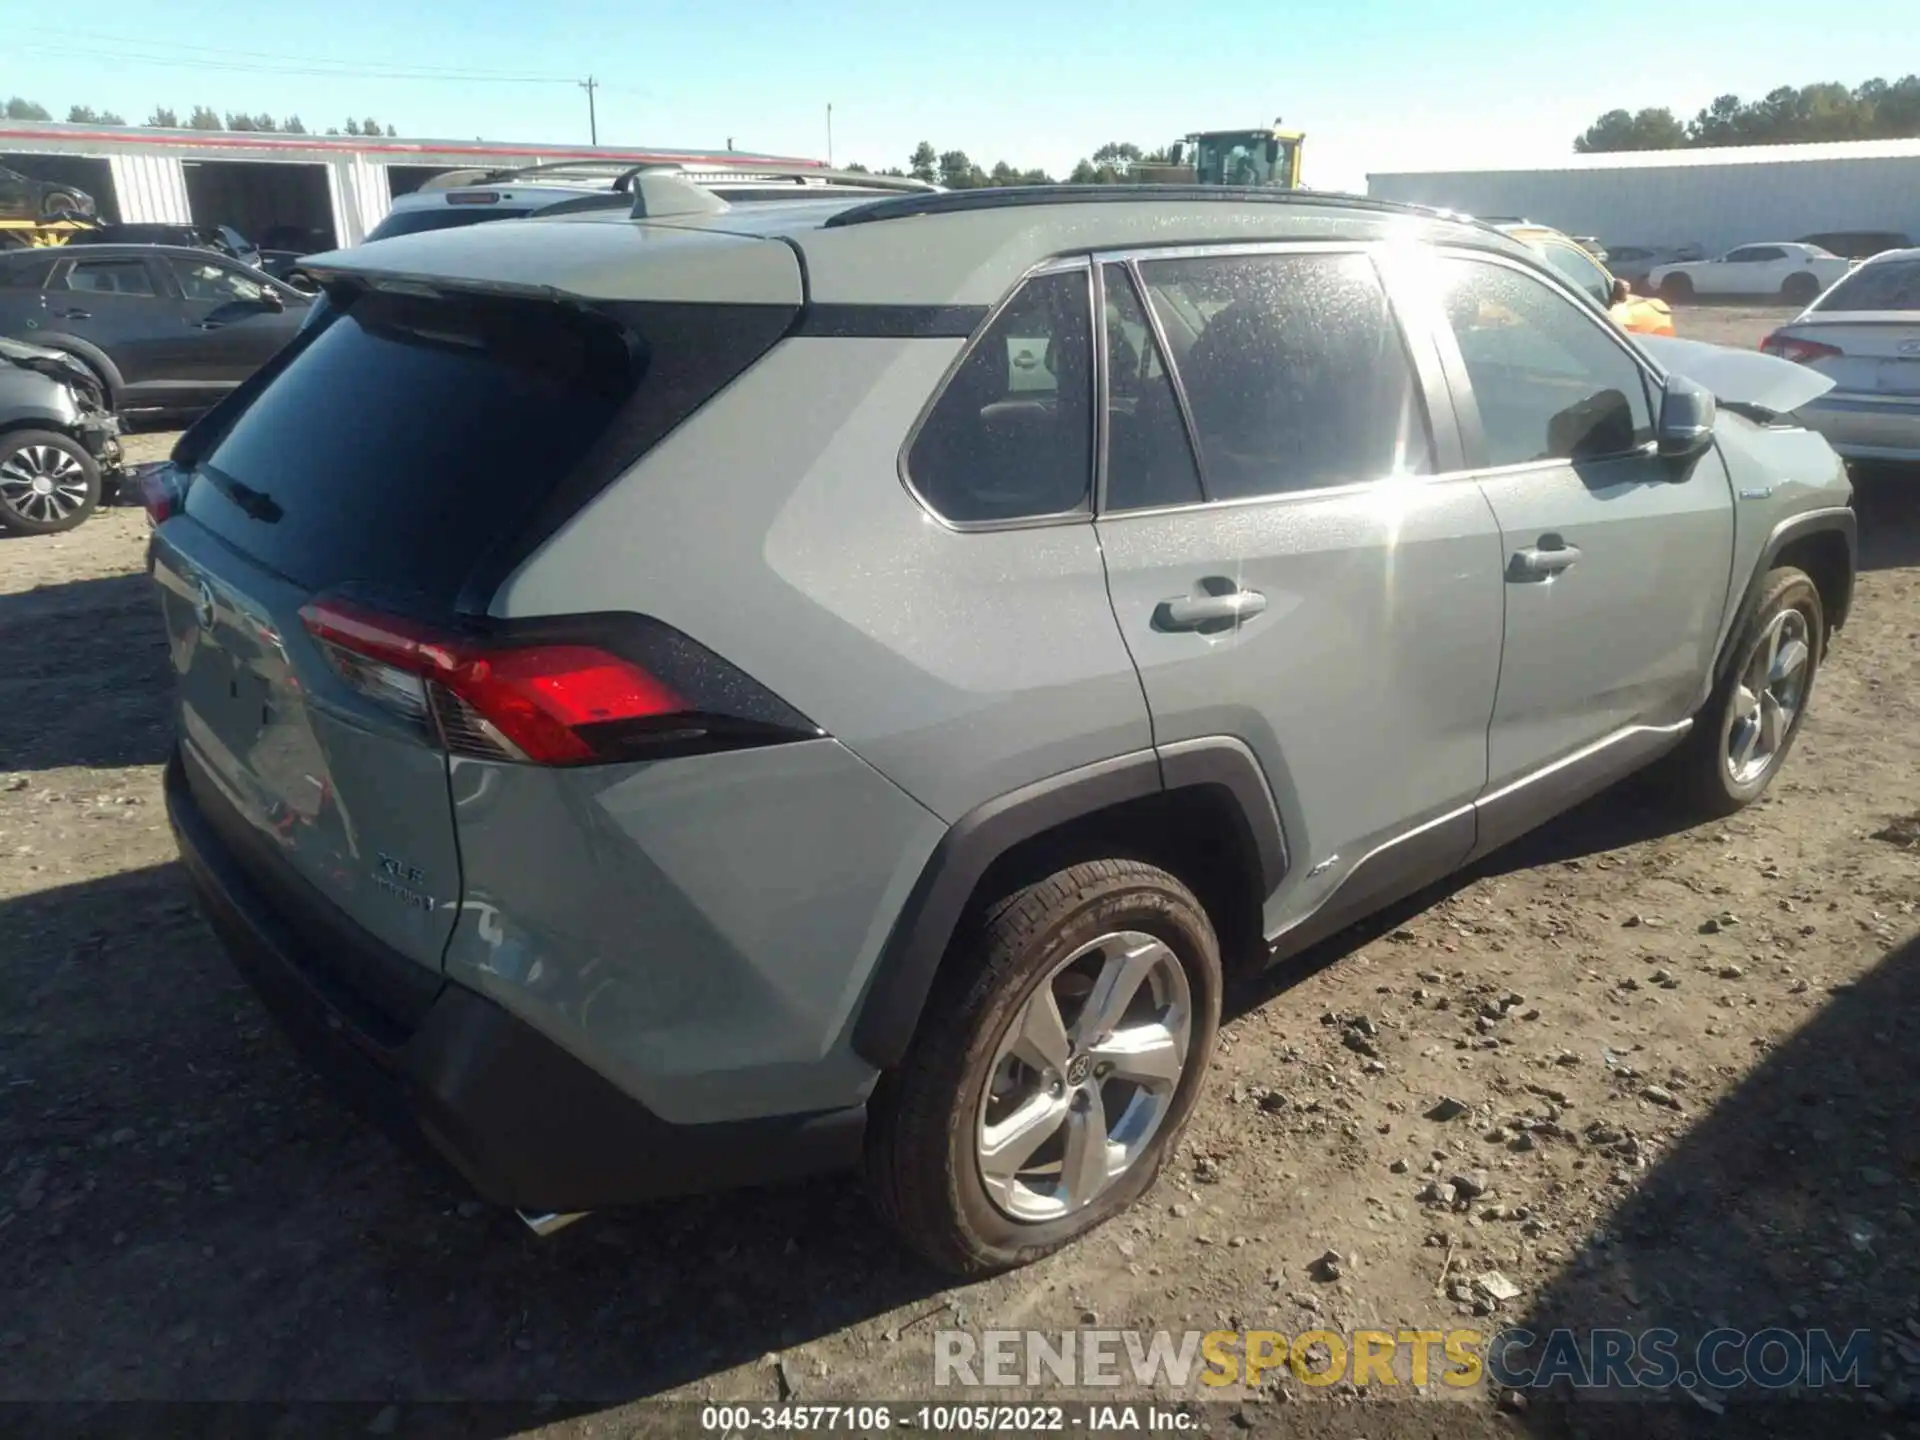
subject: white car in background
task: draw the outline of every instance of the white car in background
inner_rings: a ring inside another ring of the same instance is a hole
[[[1695,296],[1777,298],[1804,306],[1843,277],[1858,263],[1834,255],[1818,246],[1796,242],[1746,244],[1716,258],[1657,266],[1648,273],[1647,286],[1669,301],[1685,301]]]
[[[1797,411],[1796,418],[1824,435],[1835,450],[1851,460],[1920,461],[1920,247],[1884,252],[1861,264],[1801,314],[1762,341],[1761,350],[1821,372],[1834,381],[1834,388]]]

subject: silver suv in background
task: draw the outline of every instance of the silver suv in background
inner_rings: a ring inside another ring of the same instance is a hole
[[[544,1231],[579,1212],[673,1192],[863,1165],[881,1212],[932,1263],[973,1274],[1037,1258],[1121,1211],[1150,1186],[1202,1093],[1227,974],[1293,954],[1656,760],[1695,814],[1727,814],[1760,796],[1784,763],[1853,586],[1855,531],[1844,470],[1827,442],[1786,418],[1829,382],[1771,357],[1626,337],[1528,249],[1487,226],[1357,198],[1176,188],[1040,188],[731,205],[682,177],[637,176],[630,206],[397,239],[313,259],[329,308],[265,370],[185,437],[153,499],[152,563],[179,693],[168,805],[184,858],[215,929],[286,1027],[342,1084]]]

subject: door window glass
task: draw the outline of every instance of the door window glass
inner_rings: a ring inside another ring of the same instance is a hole
[[[1133,281],[1124,266],[1112,263],[1103,268],[1108,376],[1108,423],[1106,505],[1110,511],[1198,503],[1203,497],[1200,478],[1171,380]]]
[[[1446,306],[1479,411],[1487,466],[1499,466],[1553,459],[1585,460],[1627,452],[1653,438],[1653,420],[1643,372],[1629,353],[1609,335],[1604,323],[1529,275],[1491,262],[1449,258],[1441,261]]]
[[[188,301],[222,304],[260,302],[264,286],[239,271],[212,261],[191,261],[175,259],[170,263]]]
[[[1542,245],[1542,254],[1549,264],[1567,280],[1602,306],[1608,308],[1611,304],[1612,283],[1609,276],[1596,262],[1576,247],[1553,242]]]
[[[1000,312],[947,383],[908,452],[907,472],[917,492],[937,514],[962,524],[1070,513],[1086,504],[1092,473],[1092,355],[1089,275],[1083,269],[1029,279]]]
[[[145,262],[138,260],[89,260],[74,262],[67,273],[66,288],[71,291],[152,297],[156,294],[152,277]]]
[[[1210,500],[1281,494],[1432,470],[1432,454],[1424,409],[1405,347],[1373,264],[1364,254],[1219,255],[1143,262],[1140,268],[1151,303],[1171,336],[1179,328],[1192,338],[1170,342],[1191,410]]]

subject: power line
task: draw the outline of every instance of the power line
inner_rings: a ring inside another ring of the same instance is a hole
[[[75,45],[80,40],[101,40],[117,46],[130,46],[141,52],[187,51],[216,58],[237,57],[225,63],[265,60],[300,66],[340,67],[351,71],[401,70],[412,74],[435,74],[464,79],[498,79],[518,82],[549,81],[553,83],[572,83],[572,77],[548,75],[528,76],[515,72],[469,67],[452,67],[342,59],[199,45],[175,41],[46,27],[20,26],[15,33],[30,33],[53,37],[52,41],[28,42],[45,47],[99,53],[96,47]]]
[[[205,71],[211,73],[257,73],[371,81],[448,82],[467,84],[577,84],[571,77],[473,74],[455,72],[318,68],[312,65],[276,65],[228,62],[105,51],[95,48],[32,42],[12,48],[31,53],[77,55],[124,64],[156,68]]]

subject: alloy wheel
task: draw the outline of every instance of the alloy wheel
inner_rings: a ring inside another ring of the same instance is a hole
[[[33,444],[22,447],[0,463],[0,503],[25,520],[46,524],[68,519],[87,504],[88,488],[86,473],[77,459],[55,445]]]
[[[1073,1214],[1093,1202],[1137,1163],[1169,1112],[1189,1057],[1193,1004],[1185,968],[1167,943],[1141,931],[1105,934],[1075,950],[1039,983],[1010,1022],[999,1043],[976,1120],[976,1153],[982,1181],[995,1206],[1015,1221],[1042,1222]]]
[[[1728,734],[1725,762],[1735,785],[1747,786],[1766,773],[1781,753],[1806,698],[1812,659],[1807,620],[1801,609],[1787,608],[1776,614],[1754,644],[1732,699],[1734,718]]]

